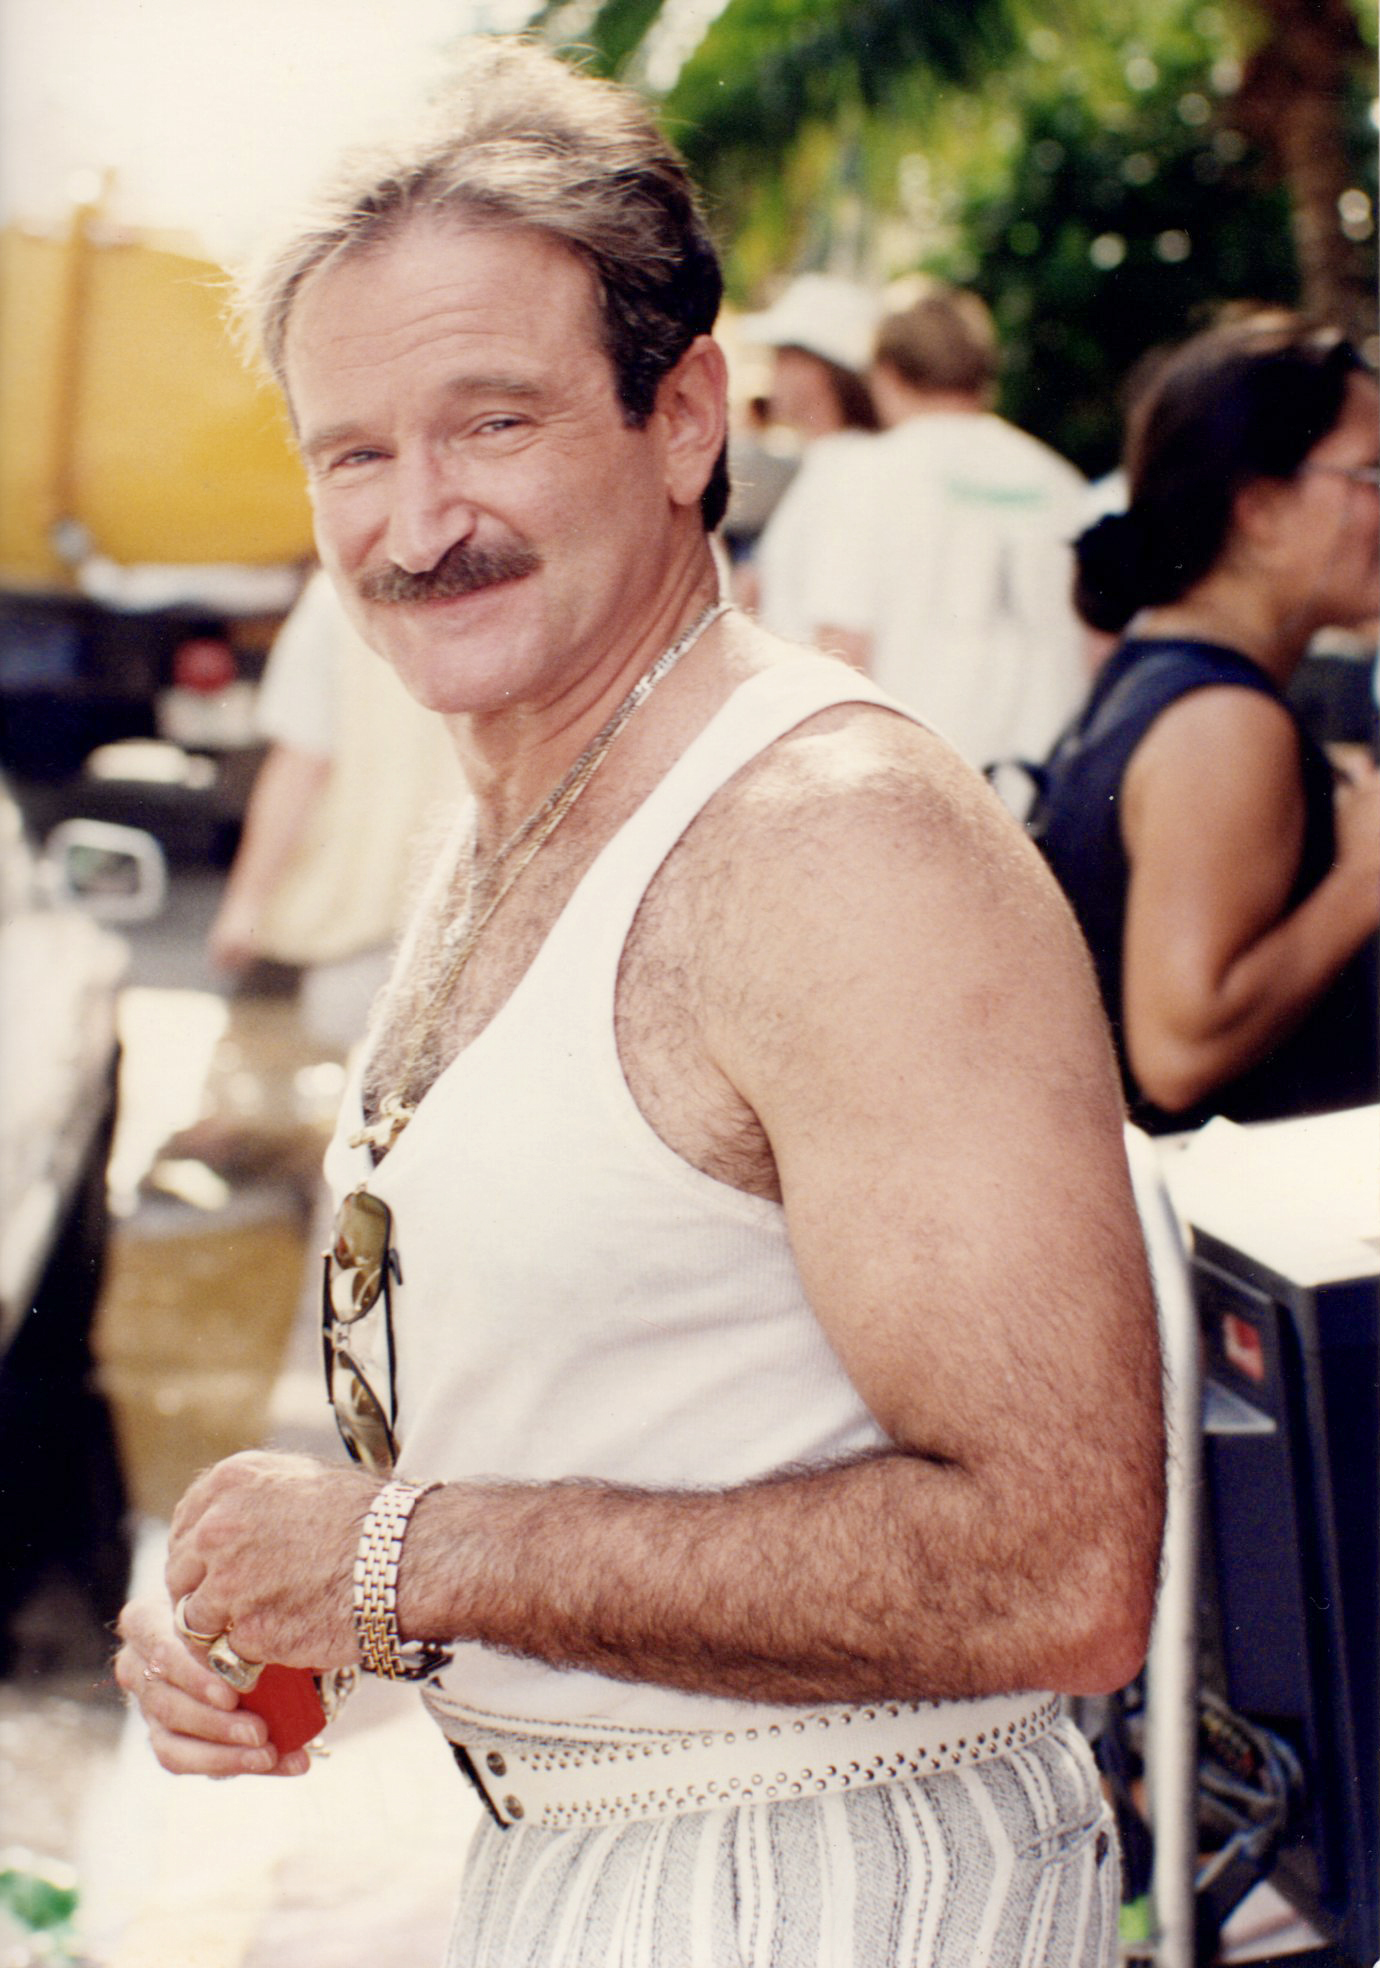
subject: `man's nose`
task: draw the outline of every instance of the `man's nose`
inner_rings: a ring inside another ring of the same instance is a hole
[[[450,548],[473,533],[478,515],[474,504],[457,482],[453,468],[427,450],[398,457],[393,470],[385,551],[393,564],[410,573],[424,573],[436,566]]]

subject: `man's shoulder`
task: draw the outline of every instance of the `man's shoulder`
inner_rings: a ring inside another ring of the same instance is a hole
[[[822,434],[805,445],[792,465],[788,491],[805,483],[866,462],[878,454],[882,434],[875,432],[848,428]]]
[[[1083,474],[1067,459],[1041,438],[990,411],[981,418],[982,442],[996,455],[1004,457],[1050,485],[1087,500],[1087,482]]]
[[[944,741],[901,707],[870,696],[820,709],[758,753],[718,794],[705,813],[704,849],[721,859],[734,886],[806,885],[830,865],[860,865],[883,857],[934,856],[945,843],[972,842],[1004,819],[983,780]]]
[[[990,411],[928,411],[910,417],[873,442],[874,474],[882,481],[998,476],[1071,498],[1086,499],[1086,480],[1074,465],[1039,438]]]
[[[689,958],[684,969],[699,1004],[717,1007],[717,1036],[742,1029],[814,1030],[856,1003],[860,979],[930,977],[940,989],[959,988],[963,978],[1013,977],[1024,967],[1043,964],[1060,989],[1079,965],[1069,911],[1038,853],[983,780],[947,743],[908,716],[881,705],[856,702],[819,713],[762,752],[714,797],[663,869],[663,892]]]
[[[787,495],[798,506],[854,498],[865,494],[876,475],[876,461],[881,454],[882,438],[875,434],[851,430],[827,434],[809,444]]]

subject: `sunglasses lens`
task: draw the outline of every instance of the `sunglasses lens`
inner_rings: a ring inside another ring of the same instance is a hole
[[[332,1361],[330,1394],[340,1433],[351,1456],[372,1474],[388,1475],[394,1467],[395,1453],[391,1430],[377,1398],[348,1355],[336,1351]]]
[[[392,1472],[397,1452],[387,1412],[354,1354],[361,1350],[385,1387],[391,1383],[391,1321],[378,1331],[360,1325],[346,1347],[343,1331],[355,1327],[382,1297],[387,1310],[386,1283],[390,1259],[391,1215],[385,1203],[361,1189],[344,1198],[337,1216],[333,1244],[324,1257],[323,1339],[329,1396],[342,1438],[351,1455],[372,1473],[385,1476]]]
[[[327,1286],[331,1311],[341,1323],[352,1323],[365,1315],[377,1301],[381,1283],[381,1272],[369,1274],[353,1266],[342,1266],[332,1251]]]
[[[328,1281],[329,1302],[335,1317],[347,1323],[362,1317],[375,1304],[381,1291],[391,1225],[387,1205],[361,1189],[344,1198],[337,1217]]]

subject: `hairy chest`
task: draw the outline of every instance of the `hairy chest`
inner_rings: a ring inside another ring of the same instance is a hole
[[[610,1006],[620,1066],[634,1100],[651,1128],[680,1157],[704,1173],[753,1194],[779,1195],[771,1149],[755,1116],[716,1063],[713,1034],[729,1011],[718,961],[723,910],[732,908],[722,826],[697,822],[675,847],[643,895],[619,957],[614,1001]],[[421,925],[413,959],[396,979],[365,1074],[365,1118],[372,1120],[391,1095],[414,1109],[441,1074],[498,1017],[537,957],[599,850],[599,830],[587,830],[551,846],[505,897],[467,955],[459,931],[469,905],[464,867]]]

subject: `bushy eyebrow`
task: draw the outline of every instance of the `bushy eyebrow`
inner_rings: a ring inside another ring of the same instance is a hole
[[[299,449],[304,459],[312,461],[343,444],[357,442],[363,435],[363,427],[357,424],[339,424],[327,427],[310,438],[299,438]]]
[[[496,374],[492,375],[460,375],[446,385],[447,393],[456,396],[479,395],[501,395],[526,400],[536,400],[547,393],[543,385],[530,377],[518,377]]]
[[[499,374],[462,374],[450,380],[444,387],[444,394],[458,400],[487,397],[519,402],[537,402],[547,394],[545,387],[531,378]],[[341,445],[368,441],[369,427],[356,419],[329,426],[301,440],[300,449],[304,458],[310,461]]]

